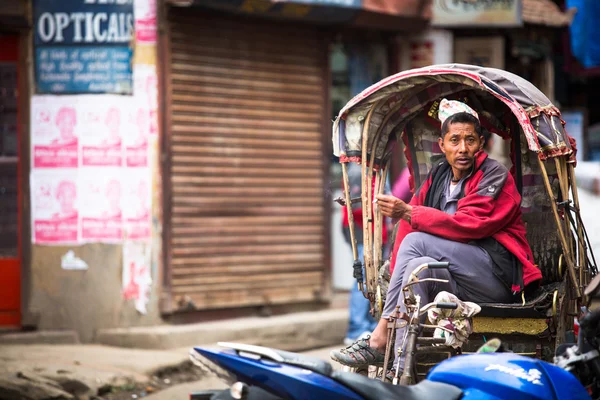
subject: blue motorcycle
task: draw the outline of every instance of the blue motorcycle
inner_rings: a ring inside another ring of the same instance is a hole
[[[256,399],[302,399],[361,400],[380,399],[463,400],[538,399],[542,400],[563,399],[600,399],[600,309],[589,313],[586,309],[581,319],[577,343],[559,346],[553,365],[543,361],[506,352],[499,340],[493,339],[480,348],[477,354],[456,356],[442,362],[430,370],[425,380],[410,386],[389,384],[354,373],[333,370],[331,364],[322,360],[294,353],[263,347],[233,343],[219,343],[225,350],[219,351],[198,347],[191,350],[190,357],[194,364],[217,375],[231,385],[230,389],[195,393],[190,395],[191,400]],[[585,294],[590,298],[600,293],[600,274],[589,284]]]
[[[478,354],[452,357],[432,369],[425,380],[415,385],[407,386],[389,384],[354,373],[335,371],[328,362],[298,354],[263,347],[229,343],[219,343],[229,350],[217,351],[194,347],[191,356],[194,363],[215,373],[228,382],[233,382],[229,390],[194,393],[189,397],[194,400],[243,399],[325,399],[338,400],[402,399],[406,400],[501,399],[590,399],[590,393],[568,368],[582,368],[585,363],[597,369],[599,354],[596,349],[583,354],[571,346],[571,359],[567,358],[561,367],[538,360],[509,353]]]

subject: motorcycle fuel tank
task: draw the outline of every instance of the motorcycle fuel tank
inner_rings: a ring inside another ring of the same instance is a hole
[[[572,374],[553,365],[539,360],[510,353],[495,353],[491,354],[479,354],[459,356],[447,360],[432,368],[426,379],[450,384],[460,387],[464,392],[463,400],[503,400],[508,399],[512,400],[529,399],[551,400],[558,399],[588,400],[590,397],[585,389]]]

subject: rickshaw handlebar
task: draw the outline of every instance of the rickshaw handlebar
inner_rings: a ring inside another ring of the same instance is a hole
[[[449,268],[449,262],[431,262],[427,264],[426,263],[428,269],[445,269]]]
[[[436,308],[443,309],[456,309],[458,308],[458,304],[453,302],[438,302],[434,304],[436,304]]]

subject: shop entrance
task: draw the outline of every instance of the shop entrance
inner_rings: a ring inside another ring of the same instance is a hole
[[[18,59],[19,41],[18,36],[0,35],[0,278],[0,329],[7,329],[19,327],[21,320],[20,310],[21,304],[21,262],[20,235],[21,211],[19,207],[21,194],[19,184],[20,169],[19,156],[19,136],[17,87],[18,77]]]

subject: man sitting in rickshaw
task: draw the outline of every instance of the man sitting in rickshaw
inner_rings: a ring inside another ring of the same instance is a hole
[[[526,231],[521,218],[520,196],[512,176],[504,166],[492,159],[482,149],[484,144],[478,114],[464,103],[443,99],[440,104],[439,118],[442,123],[441,136],[437,141],[446,159],[435,163],[427,179],[417,191],[409,204],[389,195],[377,195],[377,206],[385,216],[401,219],[390,266],[392,274],[381,319],[369,338],[358,340],[345,349],[332,352],[331,357],[342,364],[357,368],[369,365],[383,366],[388,319],[399,305],[401,312],[406,312],[402,297],[403,282],[407,282],[411,273],[421,264],[432,262],[449,262],[449,269],[425,269],[419,277],[444,279],[449,283],[426,282],[413,286],[414,293],[420,295],[422,305],[430,303],[441,290],[453,293],[462,300],[480,303],[512,303],[523,290],[537,285],[542,277],[540,270],[534,265],[532,252],[526,238]],[[405,329],[399,328],[396,335],[394,368],[403,369],[404,357],[398,357],[398,348],[402,342]]]

